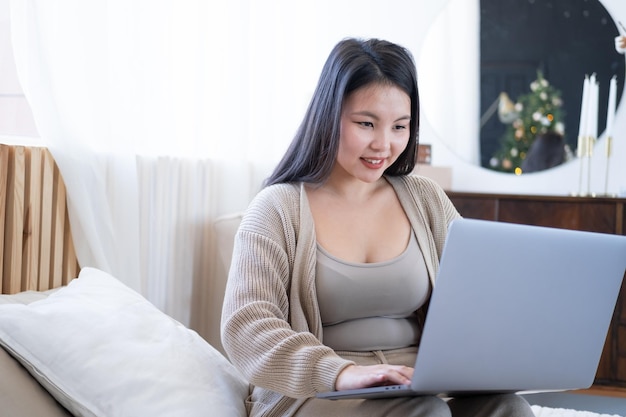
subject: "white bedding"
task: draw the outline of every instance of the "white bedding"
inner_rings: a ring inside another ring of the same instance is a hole
[[[556,408],[543,407],[536,405],[532,406],[533,411],[537,417],[623,417],[618,415],[600,414],[595,413],[586,411],[578,411],[570,409]]]

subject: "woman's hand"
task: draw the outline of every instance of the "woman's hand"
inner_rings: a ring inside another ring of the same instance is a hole
[[[413,368],[405,366],[399,366],[393,365],[382,364],[366,366],[351,365],[347,367],[338,375],[335,386],[336,391],[351,389],[357,389],[375,386],[390,385],[406,385],[410,384],[413,373]]]

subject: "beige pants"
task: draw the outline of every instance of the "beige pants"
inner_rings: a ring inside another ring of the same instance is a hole
[[[535,417],[530,406],[523,397],[511,394],[504,395],[490,395],[456,398],[445,400],[434,396],[368,400],[339,400],[335,401],[315,399],[306,400],[293,415],[299,417],[331,417],[335,416],[384,417],[390,416],[409,417],[430,417],[449,416],[458,417],[464,416],[471,417]],[[354,361],[361,365],[384,363],[399,364],[410,366],[414,366],[416,349],[402,349],[397,351],[368,353],[338,352],[341,356]]]

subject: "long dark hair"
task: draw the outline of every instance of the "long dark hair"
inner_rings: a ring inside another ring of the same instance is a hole
[[[419,126],[419,101],[416,70],[412,54],[405,48],[387,41],[376,39],[365,40],[351,38],[340,41],[332,50],[324,66],[317,86],[303,120],[295,136],[285,154],[269,178],[265,180],[265,185],[296,181],[311,183],[322,183],[327,179],[334,165],[339,145],[341,113],[344,100],[349,94],[360,88],[373,83],[391,84],[400,88],[410,96],[411,104],[410,137],[406,148],[394,163],[385,170],[385,175],[394,176],[409,174],[414,168],[416,164]]]

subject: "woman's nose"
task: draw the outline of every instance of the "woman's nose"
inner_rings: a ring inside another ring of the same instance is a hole
[[[371,144],[371,148],[376,150],[383,151],[390,149],[391,137],[391,133],[384,131],[380,131],[376,133],[376,134]]]

